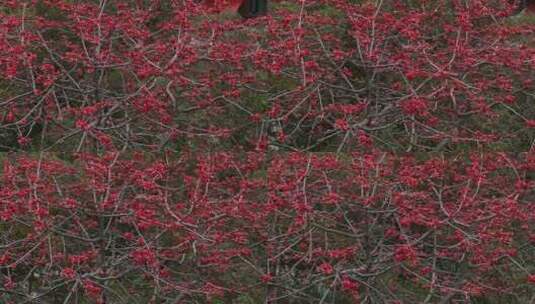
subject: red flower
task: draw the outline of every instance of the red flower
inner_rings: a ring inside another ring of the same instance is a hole
[[[350,127],[348,123],[345,119],[337,119],[335,122],[335,127],[340,130],[345,131],[349,130]]]
[[[68,267],[70,268],[64,268],[61,273],[61,276],[67,279],[74,279],[76,276],[76,271],[72,268]]]
[[[155,265],[157,261],[156,259],[156,255],[149,249],[140,249],[131,253],[131,256],[135,263],[139,265]]]
[[[405,75],[408,80],[414,80],[415,78],[425,76],[425,73],[421,72],[423,71],[414,70],[410,70],[412,71],[408,71]]]
[[[404,112],[409,115],[425,115],[427,112],[427,108],[428,108],[427,104],[425,100],[421,98],[412,98],[402,103],[401,107],[403,111]]]
[[[334,268],[330,264],[325,262],[318,266],[318,271],[322,272],[323,274],[328,275],[332,274],[334,272]]]
[[[358,290],[359,286],[359,283],[347,277],[346,277],[342,279],[342,288],[347,291],[354,291]]]
[[[89,280],[85,280],[83,283],[83,286],[85,291],[89,296],[94,298],[98,297],[101,293],[102,292],[102,288],[97,285],[93,282]]]
[[[9,263],[10,259],[10,255],[8,253],[4,253],[4,254],[0,256],[0,265],[3,266],[7,265]]]
[[[18,141],[19,145],[24,146],[28,145],[31,141],[31,139],[29,137],[21,136],[19,138],[18,136],[17,143]]]
[[[373,143],[373,141],[370,137],[365,131],[361,130],[360,129],[357,136],[360,144],[365,147],[371,147]]]
[[[409,245],[401,245],[396,248],[394,254],[394,258],[396,262],[400,262],[407,261],[412,264],[415,264],[417,260],[417,254],[416,250]]]
[[[11,123],[15,121],[15,116],[13,112],[14,111],[9,111],[5,117],[4,120],[7,123]]]
[[[86,131],[90,129],[90,124],[86,121],[82,119],[78,119],[75,124],[77,128],[82,130]]]
[[[4,288],[8,290],[11,290],[15,288],[16,287],[16,283],[9,277],[10,278],[7,278],[4,284]]]
[[[67,198],[63,203],[63,205],[67,208],[71,209],[76,208],[78,204],[76,200],[71,198]]]
[[[260,277],[262,278],[260,278],[263,283],[267,283],[271,282],[273,278],[272,275],[268,274],[265,274]]]

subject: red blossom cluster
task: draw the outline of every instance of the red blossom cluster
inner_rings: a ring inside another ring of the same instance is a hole
[[[527,303],[535,297],[535,86],[535,24],[510,17],[518,9],[518,1],[444,0],[399,1],[315,0],[274,2],[267,16],[248,19],[217,13],[236,1],[129,1],[0,0],[0,293],[0,303],[457,303]]]

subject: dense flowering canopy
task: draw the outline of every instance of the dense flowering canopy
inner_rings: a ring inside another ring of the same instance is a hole
[[[517,0],[422,0],[418,1],[314,0],[270,2],[270,15],[246,20],[233,13],[238,2],[75,0],[1,0],[0,5],[0,195],[0,303],[298,303],[529,303],[535,296],[535,71],[534,23],[529,14],[516,15]]]

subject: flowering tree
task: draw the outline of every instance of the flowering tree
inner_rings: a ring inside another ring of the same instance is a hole
[[[506,0],[484,1],[431,0],[421,1],[354,1],[324,0],[274,3],[268,16],[244,20],[223,11],[230,3],[183,1],[127,1],[5,0],[0,3],[0,146],[3,165],[0,184],[0,297],[4,303],[442,303],[458,302],[528,303],[535,298],[534,198],[535,142],[534,78],[535,50],[531,37],[535,28],[528,19],[511,18],[519,3]]]

